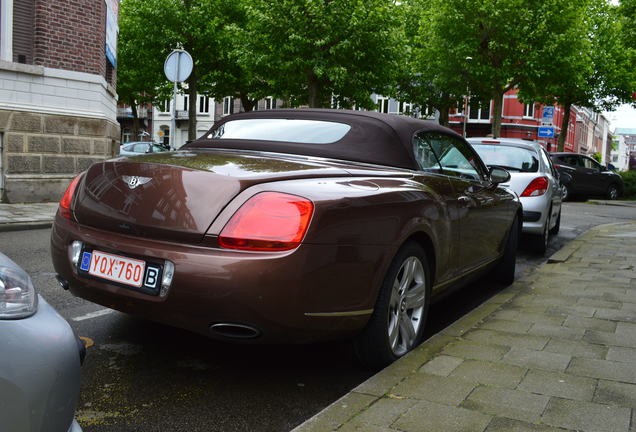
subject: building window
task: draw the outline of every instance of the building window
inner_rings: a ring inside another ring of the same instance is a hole
[[[389,98],[379,96],[376,100],[377,110],[377,112],[384,113],[389,113]]]
[[[189,103],[189,97],[188,95],[184,95],[184,100],[183,109],[184,111],[188,111]]]
[[[199,113],[201,113],[205,114],[209,113],[209,107],[210,103],[209,102],[209,98],[201,94],[198,98],[198,109]]]
[[[331,108],[334,109],[340,109],[340,104],[339,99],[336,95],[332,95],[331,100]]]
[[[465,102],[465,99],[461,99],[463,100],[457,102],[457,105],[455,110],[455,114],[458,115],[463,115]]]
[[[524,104],[524,112],[523,117],[532,118],[534,118],[534,103],[530,103],[532,104]]]
[[[160,112],[164,113],[168,113],[170,112],[171,104],[171,100],[164,100],[159,104],[159,108]]]
[[[486,121],[490,119],[490,101],[484,106],[482,107],[478,105],[469,107],[469,119],[473,120],[477,120]]]
[[[232,97],[229,96],[224,98],[223,105],[223,115],[228,115],[233,113],[234,111],[234,101]]]
[[[124,143],[131,142],[132,132],[130,129],[126,128],[123,129],[122,138],[122,142]]]
[[[265,109],[275,109],[276,107],[276,99],[270,96],[270,97],[265,98]]]
[[[167,126],[161,126],[160,128],[159,135],[162,142],[165,146],[169,146],[170,142],[170,128]]]
[[[401,114],[408,115],[412,115],[413,111],[412,105],[411,103],[403,102],[399,102],[399,109],[398,113]]]

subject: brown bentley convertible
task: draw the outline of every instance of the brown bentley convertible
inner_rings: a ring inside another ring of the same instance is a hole
[[[504,284],[513,282],[516,250],[522,212],[517,196],[498,186],[510,177],[503,168],[488,169],[464,139],[447,129],[427,121],[369,112],[307,109],[259,111],[228,116],[217,122],[207,134],[178,151],[115,159],[95,164],[73,181],[61,201],[51,237],[53,262],[61,285],[80,297],[122,311],[217,338],[259,342],[305,342],[352,337],[358,356],[368,365],[385,366],[420,343],[431,298],[487,272]]]

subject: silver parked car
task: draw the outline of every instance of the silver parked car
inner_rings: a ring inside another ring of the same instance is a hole
[[[32,281],[25,271],[0,252],[0,430],[10,432],[38,432],[42,431],[81,432],[80,425],[73,419],[80,389],[80,368],[85,352],[84,345],[75,335],[68,323],[40,296],[36,294]]]
[[[467,138],[468,142],[472,145],[486,164],[490,167],[497,166],[507,169],[511,175],[510,181],[502,186],[507,186],[519,195],[523,208],[523,232],[530,234],[531,246],[537,252],[543,254],[547,248],[550,234],[555,234],[559,232],[561,217],[561,205],[562,201],[559,175],[554,166],[548,152],[538,143],[526,140],[507,138]]]
[[[121,144],[119,155],[122,156],[133,156],[150,153],[165,152],[169,150],[168,148],[157,143],[153,142],[130,142]]]

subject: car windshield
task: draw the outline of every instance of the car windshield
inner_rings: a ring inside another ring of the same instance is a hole
[[[239,139],[273,141],[289,142],[313,144],[325,144],[339,141],[351,128],[348,124],[324,121],[292,119],[245,119],[241,120],[231,120],[221,125],[210,133],[206,138],[215,139]]]
[[[502,144],[473,144],[473,146],[486,165],[491,166],[498,166],[510,170],[525,172],[537,172],[539,168],[539,163],[538,156],[533,150],[517,147],[501,145]]]

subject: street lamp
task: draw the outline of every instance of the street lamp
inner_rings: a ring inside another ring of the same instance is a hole
[[[463,135],[464,139],[466,136],[466,132],[468,115],[469,95],[470,91],[469,90],[468,80],[467,79],[466,88],[466,93],[464,97],[464,108]],[[472,57],[468,56],[465,59],[468,66],[472,60]]]

